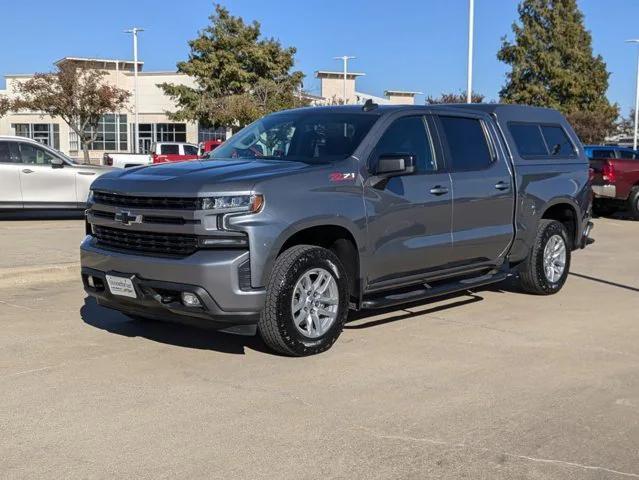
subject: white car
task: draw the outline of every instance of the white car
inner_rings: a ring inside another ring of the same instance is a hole
[[[101,174],[112,169],[105,167],[79,164],[60,152],[25,137],[0,136],[0,210],[19,209],[85,209],[91,182]]]

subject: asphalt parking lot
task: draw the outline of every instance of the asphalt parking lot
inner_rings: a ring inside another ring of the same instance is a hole
[[[595,244],[573,256],[572,274],[562,293],[551,297],[527,296],[509,284],[379,314],[353,315],[338,343],[327,353],[309,358],[294,359],[272,355],[257,338],[236,337],[174,325],[136,322],[98,306],[83,294],[77,269],[78,245],[84,232],[81,220],[46,220],[0,221],[0,478],[337,478],[639,479],[639,223],[621,219],[596,219]]]

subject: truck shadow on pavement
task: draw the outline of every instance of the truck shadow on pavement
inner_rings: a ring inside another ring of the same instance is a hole
[[[158,321],[148,321],[132,319],[116,311],[98,305],[94,298],[87,296],[80,310],[81,319],[87,324],[99,329],[127,337],[141,337],[155,342],[187,348],[209,350],[232,354],[244,354],[247,348],[255,351],[277,355],[265,345],[259,336],[244,336],[228,334],[204,328]],[[479,294],[466,291],[442,297],[385,309],[350,312],[344,330],[354,330],[370,328],[389,323],[438,312],[471,304],[484,300]],[[493,291],[497,292],[511,290],[505,281],[501,284],[480,288],[475,291]],[[430,303],[438,303],[430,308],[420,308]],[[440,302],[452,300],[444,305]],[[417,311],[409,311],[415,307]]]

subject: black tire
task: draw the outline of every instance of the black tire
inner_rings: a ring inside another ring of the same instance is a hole
[[[537,233],[529,255],[520,267],[519,278],[522,289],[528,293],[540,295],[549,295],[557,293],[563,286],[569,273],[571,256],[571,243],[568,238],[567,230],[563,224],[554,220],[541,220],[539,223]],[[566,251],[566,259],[564,269],[562,275],[555,281],[550,281],[547,277],[544,270],[544,250],[550,238],[557,234],[563,238]]]
[[[628,201],[628,209],[631,217],[635,220],[639,220],[639,187],[633,187],[629,196]]]
[[[265,307],[258,322],[258,330],[265,343],[276,352],[291,356],[304,356],[317,354],[329,349],[337,339],[341,333],[348,314],[348,281],[343,265],[335,254],[329,250],[319,247],[307,245],[298,245],[287,249],[276,260],[267,287]],[[302,275],[314,268],[322,268],[332,274],[337,286],[339,298],[336,318],[330,328],[320,337],[310,338],[302,334],[294,324],[291,306],[295,285]]]

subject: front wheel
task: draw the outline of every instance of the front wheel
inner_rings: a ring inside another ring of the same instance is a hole
[[[523,290],[529,293],[541,295],[548,295],[556,293],[562,288],[568,276],[571,257],[571,251],[565,226],[560,222],[553,220],[540,220],[537,234],[529,255],[520,268],[520,283]]]
[[[267,287],[265,307],[258,322],[259,333],[267,345],[277,352],[293,356],[303,356],[316,354],[329,349],[341,334],[348,312],[348,281],[345,270],[337,256],[329,250],[319,247],[307,245],[298,245],[285,250],[276,260]]]

